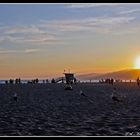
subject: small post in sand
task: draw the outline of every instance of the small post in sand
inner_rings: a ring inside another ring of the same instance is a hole
[[[18,102],[17,101],[17,94],[18,93],[14,92],[14,96],[13,97],[14,101]]]

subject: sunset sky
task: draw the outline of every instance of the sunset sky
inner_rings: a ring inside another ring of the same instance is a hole
[[[76,74],[106,72],[115,71],[124,69],[133,68],[136,57],[140,56],[140,3],[106,3],[68,4],[62,3],[64,4],[0,4],[0,79],[13,78],[17,77],[26,78],[35,78],[33,77],[44,78],[57,77],[62,76],[63,71],[69,69]]]

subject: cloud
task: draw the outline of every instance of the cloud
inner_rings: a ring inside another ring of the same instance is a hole
[[[80,8],[78,9],[85,8],[98,7],[105,6],[117,6],[124,5],[128,5],[128,2],[127,4],[125,3],[83,3],[81,4],[68,4],[67,7],[70,8]]]
[[[17,25],[13,26],[6,26],[0,27],[0,33],[1,31],[0,38],[0,42],[3,41],[8,41],[17,42],[22,43],[20,42],[27,43],[32,43],[32,44],[36,43],[40,44],[55,43],[58,41],[59,44],[60,39],[57,37],[47,32],[48,31],[43,29],[39,29],[39,27],[35,24],[33,25],[23,25],[25,26],[20,25],[16,26]]]
[[[95,32],[104,33],[109,31],[113,28],[119,27],[128,23],[128,24],[135,20],[135,17],[131,16],[112,16],[108,17],[110,16],[105,16],[103,17],[90,17],[81,19],[65,20],[61,20],[45,21],[41,21],[40,26],[42,26],[47,27],[59,32],[70,32],[87,31],[91,31]]]
[[[60,39],[57,38],[51,35],[45,34],[35,34],[33,35],[24,36],[24,37],[18,40],[21,42],[22,42],[34,44],[43,44],[56,43],[57,42],[58,44]]]
[[[140,12],[140,9],[131,9],[129,10],[125,10],[118,13],[120,14],[124,14],[122,15],[126,14],[130,14]]]
[[[128,24],[133,22],[134,21],[136,17],[135,16],[125,15],[119,15],[117,16],[111,16],[89,17],[77,19],[71,19],[51,20],[40,20],[40,22],[30,25],[26,25],[0,26],[0,42],[4,41],[6,42],[7,41],[21,43],[35,44],[39,45],[54,44],[62,43],[64,38],[65,37],[66,37],[69,32],[75,33],[76,32],[84,31],[88,32],[105,33],[111,33],[113,34],[120,29],[125,30],[121,27],[126,27],[124,26]]]
[[[42,51],[44,50],[38,49],[25,49],[24,51],[25,53],[29,53]]]
[[[118,29],[117,28],[117,32],[116,30],[112,31],[112,34],[115,35],[128,35],[139,34],[140,33],[140,29],[139,25],[135,25],[137,26],[130,27],[130,26]]]
[[[23,53],[21,51],[15,50],[0,50],[0,54],[5,54],[18,53]]]
[[[16,48],[16,50],[12,49],[13,50],[9,50],[3,49],[5,50],[0,50],[0,54],[6,54],[17,53],[15,54],[20,53],[32,53],[44,51],[46,50],[44,49],[31,48],[28,48],[24,49],[23,50],[21,49],[17,50]]]
[[[5,34],[9,35],[12,34],[22,34],[20,33],[24,34],[28,34],[41,33],[41,31],[35,26],[13,26],[15,27],[10,28],[12,27],[7,27],[6,31],[5,29]]]
[[[99,26],[108,25],[113,25],[111,26],[118,24],[116,25],[121,24],[123,24],[128,23],[135,19],[135,17],[131,17],[127,16],[129,17],[123,16],[117,16],[119,17],[115,16],[117,17],[103,17],[91,18],[85,19],[85,23],[86,22],[91,25],[97,25],[95,26],[99,25],[97,26],[101,25]]]
[[[47,27],[51,29],[56,31],[56,32],[60,31],[58,32],[63,31],[61,32],[65,31],[63,32],[68,31],[66,32],[71,31],[79,31],[80,26],[81,28],[80,23],[82,20],[77,20],[73,19],[71,20],[67,20],[63,19],[65,20],[59,20],[45,21],[46,20],[42,21],[41,22],[39,26],[42,27]]]

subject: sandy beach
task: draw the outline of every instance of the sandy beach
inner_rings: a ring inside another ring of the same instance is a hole
[[[127,133],[133,133],[133,135],[138,135],[140,132],[140,116],[139,118],[140,110],[140,87],[137,86],[136,83],[115,83],[114,85],[104,84],[83,83],[79,83],[73,86],[73,90],[69,91],[64,90],[64,84],[53,84],[50,83],[46,84],[21,84],[19,85],[1,84],[0,87],[0,136],[124,136],[129,134]],[[114,103],[110,96],[113,90],[113,86],[117,88],[117,92],[124,96],[122,103]],[[18,96],[18,102],[13,101],[13,92],[17,92]],[[81,96],[79,93],[81,89],[88,97]]]

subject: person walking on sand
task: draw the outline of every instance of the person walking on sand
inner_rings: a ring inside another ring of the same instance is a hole
[[[17,93],[15,92],[13,97],[14,101],[18,102],[17,101]]]

